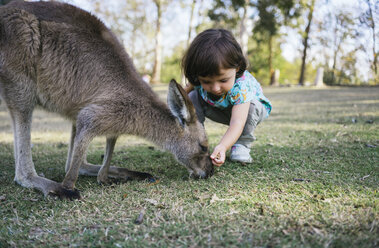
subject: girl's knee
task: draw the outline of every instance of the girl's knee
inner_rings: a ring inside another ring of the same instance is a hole
[[[267,113],[264,106],[261,102],[257,100],[253,100],[250,105],[250,107],[248,117],[249,122],[253,123],[253,125],[257,125],[266,118],[267,114]]]

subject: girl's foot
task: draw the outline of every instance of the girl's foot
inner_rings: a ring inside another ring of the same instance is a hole
[[[234,144],[231,149],[231,153],[230,157],[231,161],[245,163],[252,163],[252,158],[250,155],[250,149],[240,144]]]

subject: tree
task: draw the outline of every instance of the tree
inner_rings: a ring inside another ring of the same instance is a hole
[[[211,9],[208,13],[208,17],[215,22],[214,26],[226,28],[232,30],[239,30],[236,36],[239,40],[242,49],[246,55],[254,51],[254,58],[249,58],[249,60],[260,61],[259,65],[267,65],[269,69],[269,79],[273,73],[273,59],[279,49],[273,49],[279,44],[274,40],[280,36],[279,30],[281,26],[285,25],[291,18],[299,16],[299,5],[294,3],[297,0],[231,0],[227,1],[219,0],[215,0]],[[253,12],[252,9],[258,14],[258,19],[253,30],[247,30],[247,20],[257,17],[247,14]],[[267,57],[262,62],[261,55],[257,56],[256,52],[264,49],[256,47],[256,45],[260,46],[263,44],[268,44],[268,60]],[[248,33],[252,31],[254,34],[253,43],[254,48],[248,51],[249,46],[247,42],[248,38]],[[255,67],[253,70],[261,70]]]
[[[216,0],[211,8],[208,13],[209,18],[214,21],[216,27],[220,27],[232,30],[240,30],[237,34],[237,38],[245,55],[247,55],[248,45],[248,35],[250,30],[247,29],[248,14],[247,14],[250,4],[250,0],[232,0],[228,1],[220,0]]]
[[[188,34],[186,42],[185,49],[188,49],[189,46],[192,38],[192,31],[194,27],[194,15],[196,3],[199,2],[201,3],[202,0],[192,0],[192,1],[190,4],[190,17],[189,21]],[[183,72],[181,75],[181,83],[184,87],[187,83],[186,78]],[[179,62],[180,64],[180,61]]]
[[[343,43],[348,39],[353,39],[355,38],[355,34],[354,29],[355,31],[354,21],[352,18],[352,14],[344,11],[342,12],[337,12],[335,16],[335,25],[333,30],[334,35],[333,44],[333,55],[332,74],[332,78],[333,82],[335,82],[338,56],[342,57],[342,53],[341,51]]]
[[[137,50],[136,45],[136,41],[139,35],[137,31],[143,29],[143,25],[147,22],[145,9],[143,6],[143,1],[139,0],[134,0],[122,3],[118,9],[112,8],[111,10],[107,8],[109,6],[104,6],[104,2],[100,1],[94,3],[96,13],[101,13],[107,20],[107,21],[112,23],[111,27],[113,32],[119,37],[123,37],[125,35],[129,35],[128,42],[128,51],[131,57],[134,58]]]
[[[190,18],[189,23],[188,34],[186,43],[186,47],[187,49],[191,41],[192,32],[194,25],[194,14],[196,3],[199,1],[197,0],[192,0],[192,3],[190,5]],[[203,0],[198,0],[201,1]]]
[[[105,22],[107,26],[111,28],[112,30],[124,45],[127,52],[133,59],[133,61],[140,72],[146,73],[146,71],[151,71],[152,66],[151,66],[153,58],[152,56],[154,47],[152,41],[154,29],[151,24],[151,22],[146,16],[147,5],[150,3],[149,8],[151,7],[152,3],[147,0],[129,0],[125,2],[117,2],[94,0],[88,0],[91,4],[91,9],[88,10],[95,13],[101,20]],[[65,1],[75,5],[75,1],[69,0],[65,0]]]
[[[300,6],[296,4],[294,0],[258,0],[253,6],[257,7],[259,14],[259,19],[254,28],[252,32],[260,33],[263,38],[267,42],[269,54],[268,57],[268,61],[270,77],[270,84],[272,85],[274,81],[272,76],[274,72],[273,65],[273,52],[274,46],[273,46],[275,37],[279,35],[279,30],[282,25],[286,25],[289,21],[291,19],[299,16]]]
[[[156,28],[155,43],[155,50],[154,61],[152,77],[151,83],[155,84],[160,82],[161,73],[162,57],[162,37],[161,28],[162,18],[162,14],[170,3],[172,1],[170,0],[153,0],[157,10]]]
[[[305,71],[306,67],[306,63],[308,44],[309,37],[311,25],[312,23],[314,8],[315,4],[315,0],[311,0],[309,1],[311,2],[307,1],[306,6],[308,10],[308,15],[307,19],[308,21],[307,25],[303,34],[303,48],[302,63],[300,73],[299,81],[299,85],[304,85]]]
[[[245,0],[243,7],[243,15],[240,24],[240,29],[239,38],[241,46],[241,48],[245,56],[247,56],[248,50],[248,38],[249,34],[248,25],[248,13],[247,15],[248,10],[249,0]]]
[[[367,5],[367,10],[361,15],[359,19],[361,24],[362,25],[371,29],[373,46],[372,44],[372,55],[369,57],[372,57],[372,65],[376,78],[378,75],[378,64],[377,60],[378,60],[377,56],[376,47],[376,38],[379,34],[376,33],[376,24],[379,20],[379,2],[374,3],[374,6],[372,5],[371,0],[366,0],[364,1]]]
[[[345,63],[344,61],[347,57],[352,58],[352,57],[357,58],[352,54],[357,52],[357,46],[356,46],[358,34],[357,19],[352,12],[346,9],[337,9],[324,16],[322,22],[318,23],[318,28],[317,37],[322,47],[324,53],[325,59],[324,63],[326,68],[324,76],[324,82],[329,85],[334,84],[342,81],[336,77],[348,75],[343,71]],[[351,67],[351,62],[349,62],[349,67]],[[353,62],[356,63],[354,58]],[[350,53],[350,56],[346,55]]]
[[[3,5],[5,5],[11,1],[13,0],[0,0],[0,6]]]

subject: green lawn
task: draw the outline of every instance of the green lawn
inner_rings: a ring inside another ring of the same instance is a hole
[[[0,247],[58,247],[62,246],[83,247],[267,247],[379,247],[379,194],[378,190],[379,162],[379,87],[373,88],[265,88],[265,94],[272,101],[274,109],[270,117],[259,126],[256,132],[257,140],[252,148],[253,164],[245,166],[227,161],[209,180],[189,180],[186,169],[178,164],[169,153],[162,151],[143,139],[122,135],[116,146],[113,165],[151,173],[160,179],[155,185],[145,181],[135,181],[107,186],[99,186],[93,177],[80,177],[77,186],[83,196],[83,201],[63,201],[44,197],[40,192],[14,185],[13,136],[9,117],[3,102],[0,107]],[[64,177],[64,167],[71,124],[56,115],[36,110],[34,117],[32,140],[33,159],[38,172],[51,179],[61,181]],[[88,160],[93,163],[100,163],[105,145],[105,138],[95,138],[89,149]],[[215,146],[227,127],[207,121],[206,126],[211,146]],[[166,86],[155,88],[164,99]],[[143,214],[142,223],[136,225],[135,220]]]

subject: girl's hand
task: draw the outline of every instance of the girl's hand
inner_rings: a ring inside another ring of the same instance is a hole
[[[222,145],[217,145],[214,150],[210,157],[212,160],[213,165],[220,167],[225,161],[226,148]]]

